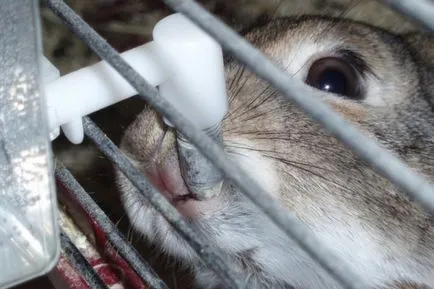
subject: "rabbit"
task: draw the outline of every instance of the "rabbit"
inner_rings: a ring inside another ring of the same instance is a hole
[[[294,104],[284,99],[281,94],[230,56],[225,56],[225,62],[229,109],[222,123],[224,150],[273,197],[311,229],[320,240],[359,274],[370,288],[427,288],[434,284],[434,241],[433,218],[417,203],[412,201],[398,188],[368,165]],[[325,102],[365,134],[406,162],[410,167],[430,181],[434,178],[434,42],[430,35],[419,32],[397,35],[363,22],[330,17],[305,15],[268,20],[243,30],[243,36],[289,74],[296,81],[304,83],[313,96]],[[289,288],[320,289],[342,288],[340,284],[334,279],[262,213],[230,181],[225,180],[220,193],[210,200],[199,201],[190,194],[181,176],[176,145],[176,132],[165,124],[156,112],[147,106],[127,129],[119,146],[135,166],[160,190],[210,246],[218,248],[247,284],[245,288],[260,289],[270,288],[281,289]],[[224,288],[216,274],[202,265],[197,255],[169,224],[140,194],[121,172],[116,171],[116,180],[126,212],[134,228],[163,250],[192,268],[198,288]]]

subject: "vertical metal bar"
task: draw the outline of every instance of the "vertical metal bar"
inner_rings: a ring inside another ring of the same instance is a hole
[[[127,241],[107,216],[101,209],[92,199],[67,169],[60,161],[56,160],[55,176],[74,196],[77,202],[91,215],[92,219],[100,225],[106,234],[108,239],[116,248],[121,255],[126,259],[136,272],[151,288],[160,289],[168,289],[167,285],[159,278],[147,262],[145,262],[135,248],[127,242]]]
[[[70,262],[78,271],[83,277],[92,289],[109,289],[94,270],[81,253],[71,241],[67,235],[61,230],[60,237],[62,249]]]

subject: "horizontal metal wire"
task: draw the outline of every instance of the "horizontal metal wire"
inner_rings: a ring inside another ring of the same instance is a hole
[[[60,235],[61,247],[68,260],[71,264],[81,275],[88,284],[90,288],[95,289],[109,289],[92,267],[66,234],[61,229]]]
[[[156,110],[168,119],[185,136],[197,146],[205,156],[209,159],[230,179],[239,186],[249,199],[254,203],[289,236],[295,241],[327,271],[338,280],[347,288],[355,289],[368,288],[361,277],[351,270],[347,263],[339,258],[316,237],[309,228],[300,222],[291,214],[276,200],[264,191],[258,183],[244,172],[238,164],[233,162],[225,153],[221,147],[205,134],[198,129],[166,101],[160,97],[157,90],[148,83],[129,65],[119,55],[109,44],[61,0],[46,0],[49,6],[58,16],[62,18],[72,31],[86,43],[92,50],[116,69],[138,92],[141,97],[147,101]],[[134,185],[138,184],[144,188],[149,186],[144,178],[131,166],[127,161],[124,165],[130,168],[135,179]],[[166,208],[158,201],[161,195],[155,195],[153,203],[160,212]],[[224,273],[225,277],[222,281],[227,282],[231,280],[231,284],[236,284],[235,279]],[[209,267],[216,268],[211,259],[205,261]],[[114,159],[124,157],[113,155]],[[105,141],[111,143],[108,137]],[[171,216],[172,211],[166,213]],[[186,241],[195,241],[191,238]]]
[[[224,255],[215,248],[211,247],[205,243],[199,234],[194,231],[182,216],[158,190],[151,185],[143,175],[102,131],[97,125],[85,116],[83,123],[84,125],[84,131],[87,137],[105,154],[108,159],[114,163],[146,199],[154,206],[190,245],[209,268],[215,271],[222,279],[226,286],[230,288],[244,288],[243,283],[231,268],[228,262],[225,262]]]
[[[167,285],[159,278],[152,268],[141,256],[137,251],[125,238],[102,210],[89,195],[68,170],[59,160],[56,160],[55,175],[56,177],[74,197],[77,202],[88,212],[94,222],[96,222],[103,230],[111,244],[114,245],[117,251],[130,265],[135,271],[151,288],[160,289],[168,289]]]
[[[376,0],[383,3],[389,6],[393,9],[397,11],[415,21],[421,24],[432,32],[434,32],[434,0]]]

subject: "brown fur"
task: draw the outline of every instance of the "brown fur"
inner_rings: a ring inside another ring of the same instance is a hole
[[[227,62],[227,83],[230,100],[229,112],[222,124],[226,150],[234,155],[253,152],[261,155],[261,163],[271,164],[276,175],[278,188],[274,195],[301,220],[326,239],[335,231],[356,243],[367,246],[366,256],[375,259],[374,254],[384,254],[384,267],[386,278],[375,286],[400,282],[397,276],[406,276],[408,283],[401,283],[398,288],[414,288],[407,284],[421,284],[434,279],[434,234],[432,216],[425,212],[420,205],[410,201],[400,190],[361,161],[359,157],[345,147],[297,107],[286,100],[274,89],[228,57]],[[311,89],[313,93],[328,103],[352,123],[430,180],[434,180],[434,138],[433,87],[432,82],[434,41],[430,38],[416,35],[401,37],[380,29],[356,22],[320,17],[300,17],[272,21],[246,32],[246,38],[297,79],[303,80],[307,69],[318,58],[337,55],[348,50],[358,57],[351,58],[362,71],[365,99],[357,101]],[[122,144],[124,150],[143,170],[163,130],[147,109],[128,130]],[[246,262],[259,269],[246,273],[251,279],[250,288],[285,288],[281,280],[265,269],[254,255],[258,248],[247,248],[254,252]],[[242,227],[237,219],[222,219],[223,210],[214,209],[205,220],[197,220],[198,230],[202,230],[209,242],[226,249],[209,230],[223,222]],[[235,197],[240,193],[236,190],[223,193],[215,202],[233,202],[242,207],[244,203]],[[351,257],[354,252],[346,252],[344,245],[349,243],[333,236],[336,240],[332,245],[345,256]],[[210,273],[197,269],[199,278],[208,280],[204,288],[215,288]],[[259,241],[262,234],[275,234],[265,225],[252,233]],[[134,192],[129,190],[125,180],[119,177],[125,197],[133,198]],[[300,67],[295,67],[300,56],[307,53],[310,49],[315,50]],[[335,288],[333,281],[323,281],[315,288]],[[263,220],[252,212],[252,221],[262,225]],[[312,288],[312,284],[294,280],[302,288]],[[228,256],[238,261],[239,255],[227,249]],[[206,202],[198,202],[197,207],[203,206],[203,215],[207,215]],[[311,270],[320,279],[325,278],[320,271]],[[201,227],[202,222],[210,222],[206,230]],[[177,256],[177,250],[188,250],[184,246],[171,252]],[[251,216],[247,208],[240,216]],[[373,274],[367,266],[360,268]],[[370,239],[363,243],[361,237]],[[356,265],[358,260],[350,260]],[[175,144],[173,139],[168,146]],[[261,243],[264,247],[272,245]]]

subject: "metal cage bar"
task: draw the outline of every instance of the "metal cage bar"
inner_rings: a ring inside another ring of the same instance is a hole
[[[110,241],[97,221],[91,217],[89,212],[78,202],[71,191],[56,177],[58,197],[61,204],[59,208],[59,217],[61,228],[67,235],[70,240],[76,247],[81,255],[80,260],[86,260],[87,262],[107,287],[121,289],[125,288],[132,289],[148,289],[153,288],[148,285],[139,276],[126,260],[118,253],[117,249]],[[83,278],[79,271],[63,252],[57,265],[47,276],[55,288],[64,289],[93,289]]]
[[[381,2],[411,19],[420,24],[432,32],[434,32],[434,2],[431,0],[376,0]]]
[[[294,80],[285,72],[280,69],[263,54],[221,21],[211,15],[208,11],[192,0],[162,0],[170,7],[188,17],[212,36],[230,53],[247,66],[255,73],[278,89],[288,101],[294,102],[322,125],[339,140],[354,151],[365,161],[375,168],[392,182],[403,189],[411,198],[420,202],[429,212],[434,213],[434,186],[430,184],[423,178],[414,172],[402,161],[381,147],[374,141],[370,139],[321,101],[313,97],[307,88]]]
[[[136,187],[142,196],[149,200],[149,201],[184,238],[208,266],[214,270],[230,288],[241,288],[242,283],[227,263],[223,259],[221,254],[217,254],[215,248],[210,248],[188,224],[181,215],[159,191],[150,184],[140,171],[139,172],[128,159],[116,146],[101,130],[97,125],[85,116],[83,123],[84,125],[84,131],[86,135],[122,172]]]
[[[348,288],[366,288],[362,278],[350,270],[346,262],[335,256],[308,228],[285,210],[278,201],[269,195],[251,178],[243,172],[239,166],[228,158],[222,148],[204,133],[197,129],[163,99],[159,95],[157,90],[150,85],[120,57],[118,53],[108,44],[85,22],[61,0],[46,0],[54,12],[65,21],[71,30],[84,41],[103,59],[113,66],[139,93],[141,97],[150,103],[155,109],[161,113],[198,147],[204,155],[208,158],[243,190],[252,201],[261,209],[290,237],[294,240],[311,256],[315,259],[333,276]],[[226,266],[226,270],[219,270],[219,275],[226,284],[241,284],[234,275],[228,272]],[[224,262],[215,262],[223,255],[219,254],[219,258],[212,261],[204,259],[206,263],[214,269],[218,268],[222,269]],[[159,202],[154,203],[161,214],[166,208]],[[134,184],[147,184],[146,179],[140,173],[140,180]],[[189,229],[177,227],[184,230],[183,236],[194,236],[194,234],[185,235]],[[172,206],[171,215],[180,215]],[[199,245],[201,241],[189,238],[188,242],[200,241],[192,247]],[[160,201],[168,203],[163,197],[159,195]]]
[[[91,288],[96,289],[109,289],[101,279],[78,249],[69,238],[62,230],[60,233],[60,237],[62,249],[66,256],[73,266],[82,276]]]
[[[330,273],[347,288],[366,288],[361,279],[340,260],[330,253],[312,233],[294,217],[280,210],[280,204],[264,193],[260,186],[229,160],[223,151],[208,137],[189,123],[185,118],[158,96],[158,91],[152,87],[120,57],[116,51],[109,45],[61,0],[47,0],[51,8],[68,24],[69,28],[81,38],[103,59],[109,63],[139,92],[140,96],[146,100],[159,112],[175,125],[179,131],[189,138],[212,162],[242,189],[244,193],[280,227],[325,268]],[[423,204],[430,212],[434,212],[434,191],[432,186],[412,171],[401,161],[394,157],[356,130],[323,103],[308,96],[307,91],[275,66],[261,53],[230,29],[193,1],[187,0],[182,1],[166,0],[166,4],[190,18],[220,42],[223,47],[248,66],[251,70],[277,88],[290,100],[294,101],[322,124],[340,140],[359,154],[366,161],[407,192],[410,196]],[[164,203],[159,202],[163,196],[152,189],[151,201],[160,212],[173,219],[175,227],[184,222],[172,213],[174,208],[169,205],[169,210],[165,211]],[[130,168],[130,180],[142,190],[150,187],[143,176],[130,164],[121,162],[119,167],[125,172],[125,168]],[[106,147],[105,153],[110,153],[112,161],[124,157],[110,141],[110,146]],[[194,243],[196,236],[186,229],[184,236],[193,237],[186,240]],[[85,124],[86,133],[92,138],[92,134],[88,127],[93,125],[87,118]],[[227,277],[226,281],[233,285],[239,283],[224,272],[223,276]],[[102,149],[110,140],[106,138],[101,144]],[[204,261],[212,267],[217,268],[214,262]]]
[[[55,175],[58,180],[74,195],[75,199],[89,213],[94,221],[100,225],[106,235],[108,240],[114,245],[117,250],[129,263],[136,272],[151,288],[160,289],[168,289],[167,285],[159,278],[150,266],[140,255],[134,247],[128,243],[128,242],[98,205],[94,201],[68,170],[60,161],[56,160]]]

